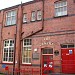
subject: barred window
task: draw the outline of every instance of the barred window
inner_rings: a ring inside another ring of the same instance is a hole
[[[10,40],[6,40],[5,39],[4,44],[3,57],[3,62],[13,62],[14,49],[14,40],[10,39],[12,40],[8,39]]]
[[[67,1],[58,1],[60,2],[56,2],[55,5],[55,16],[62,16],[67,15]]]
[[[32,44],[31,43],[31,39],[24,39],[23,41],[23,45],[22,58],[22,63],[27,64],[25,63],[30,64],[31,62],[31,48]]]

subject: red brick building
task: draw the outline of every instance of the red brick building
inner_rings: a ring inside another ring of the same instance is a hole
[[[53,73],[75,73],[75,0],[35,0],[25,3],[21,4],[11,7],[1,10],[0,11],[0,71],[6,73],[6,72],[10,74],[17,75],[37,75],[47,75]]]

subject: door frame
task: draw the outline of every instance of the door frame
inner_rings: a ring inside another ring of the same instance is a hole
[[[53,56],[53,53],[51,54],[43,54],[43,50],[48,49],[52,49],[53,52],[53,49],[54,48],[48,48],[50,47],[46,48],[42,48],[41,51],[41,60],[42,58],[41,63],[41,75],[46,75],[48,74],[43,74],[43,64],[44,66],[43,60],[43,56]],[[53,70],[52,70],[54,73],[54,67],[53,65]],[[50,69],[51,68],[47,69],[50,70]],[[54,66],[54,61],[53,64]],[[53,61],[53,60],[52,59],[52,61]]]

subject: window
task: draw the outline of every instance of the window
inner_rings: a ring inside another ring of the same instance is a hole
[[[31,21],[35,21],[36,19],[36,13],[37,12],[33,11],[31,17]]]
[[[43,49],[43,54],[53,54],[53,49],[51,48],[47,48]]]
[[[39,11],[37,11],[37,20],[41,20],[42,18],[42,13],[39,9]]]
[[[4,44],[3,57],[3,62],[13,62],[13,58],[14,50],[14,40],[6,40],[5,39]]]
[[[74,44],[61,44],[61,48],[74,48],[75,46]]]
[[[23,45],[22,58],[22,62],[26,64],[27,62],[27,64],[30,63],[31,63],[31,48],[32,44],[31,43],[31,39],[24,39],[23,41]]]
[[[23,23],[26,23],[27,21],[27,16],[26,12],[23,16]]]
[[[16,23],[16,11],[14,10],[12,11],[10,11],[6,13],[6,26],[11,25],[17,24]]]
[[[61,2],[56,2],[55,5],[55,16],[62,16],[67,15],[67,1],[59,1]]]

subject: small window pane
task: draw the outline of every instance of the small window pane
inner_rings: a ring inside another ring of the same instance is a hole
[[[36,19],[36,12],[34,11],[32,12],[31,21],[35,21]]]
[[[7,17],[10,17],[11,15],[11,13],[9,11],[7,14]]]
[[[43,54],[53,54],[53,49],[44,49],[43,52]]]
[[[23,22],[27,22],[27,14],[24,14],[23,17]]]
[[[14,46],[14,44],[13,40],[10,40],[10,46]]]
[[[47,54],[47,50],[43,50],[43,54]]]
[[[74,44],[72,45],[68,45],[68,48],[74,48]]]
[[[16,12],[15,11],[11,11],[11,15],[14,16],[16,15]]]
[[[46,53],[53,54],[53,49],[48,49],[48,52]]]
[[[37,11],[37,20],[41,20],[42,18],[42,13],[39,9],[39,11]]]
[[[67,45],[61,45],[61,48],[67,48]]]

